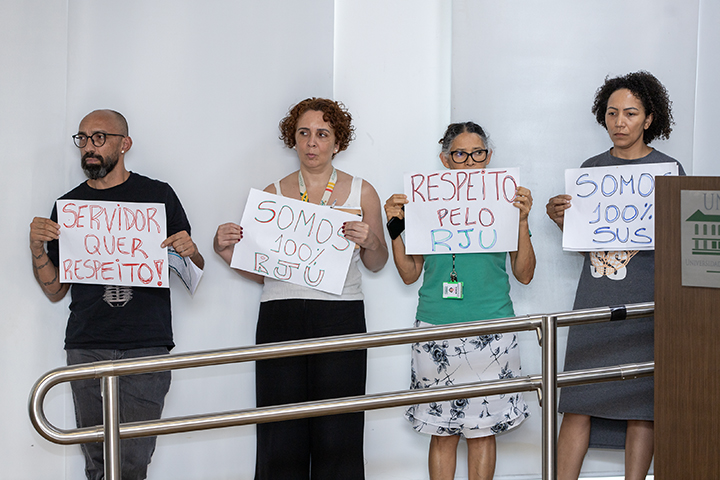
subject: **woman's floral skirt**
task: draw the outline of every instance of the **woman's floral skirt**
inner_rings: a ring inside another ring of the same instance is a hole
[[[422,389],[440,386],[452,386],[473,382],[512,378],[521,376],[521,367],[516,333],[510,333],[416,343],[412,345],[411,378],[411,389]],[[433,435],[461,435],[467,438],[482,437],[501,433],[517,426],[530,414],[521,393],[512,393],[409,406],[405,414],[417,432]],[[434,326],[424,322],[416,321],[415,326],[420,328]]]

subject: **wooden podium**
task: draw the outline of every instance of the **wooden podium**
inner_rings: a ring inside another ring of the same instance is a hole
[[[654,471],[656,480],[720,480],[720,288],[682,287],[681,224],[688,219],[681,218],[681,190],[720,191],[720,177],[684,177],[658,177],[656,181],[655,202],[655,394],[655,456]],[[720,222],[711,229],[716,236],[720,247]],[[710,257],[720,261],[720,254]]]

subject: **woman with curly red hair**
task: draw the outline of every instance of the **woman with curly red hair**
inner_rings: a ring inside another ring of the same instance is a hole
[[[366,332],[359,262],[373,272],[380,270],[387,262],[388,252],[382,228],[379,196],[368,182],[335,169],[333,159],[340,152],[346,149],[353,138],[352,117],[342,103],[322,98],[308,98],[295,105],[280,123],[281,138],[287,147],[296,151],[300,164],[300,169],[266,187],[266,192],[321,205],[333,206],[360,214],[359,220],[344,223],[344,236],[357,245],[341,295],[336,295],[239,270],[240,274],[263,285],[256,337],[257,344]],[[364,478],[363,440],[364,416],[363,412],[261,424],[257,424],[256,480],[333,480],[337,479],[358,480]],[[264,360],[256,362],[256,398],[258,407],[360,395],[365,393],[366,371],[366,350]],[[218,227],[214,240],[214,250],[230,265],[234,247],[243,237],[242,227],[232,222]]]

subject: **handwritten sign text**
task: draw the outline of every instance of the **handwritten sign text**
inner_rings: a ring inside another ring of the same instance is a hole
[[[655,176],[678,175],[678,166],[674,163],[633,165],[571,169],[566,170],[565,175],[566,192],[571,196],[571,207],[565,211],[563,234],[563,249],[574,251],[654,250],[654,208]]]
[[[405,174],[404,189],[410,203],[405,206],[406,224],[406,253],[411,254],[430,254],[513,251],[517,249],[519,210],[512,204],[519,182],[519,169],[448,170],[436,172]]]
[[[57,200],[58,222],[61,230],[59,242],[60,262],[60,281],[64,283],[82,283],[155,287],[169,288],[167,257],[166,249],[159,247],[166,237],[166,213],[164,204],[73,200]]]
[[[348,221],[359,221],[360,217],[331,208],[251,189],[242,218],[243,239],[235,246],[231,266],[246,271],[335,294],[341,294],[355,244],[342,235],[342,224]]]

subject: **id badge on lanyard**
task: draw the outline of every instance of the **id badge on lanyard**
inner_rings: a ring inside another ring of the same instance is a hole
[[[459,282],[455,268],[455,254],[452,254],[452,259],[453,263],[451,275],[450,282],[443,282],[443,299],[463,299],[463,282]]]

